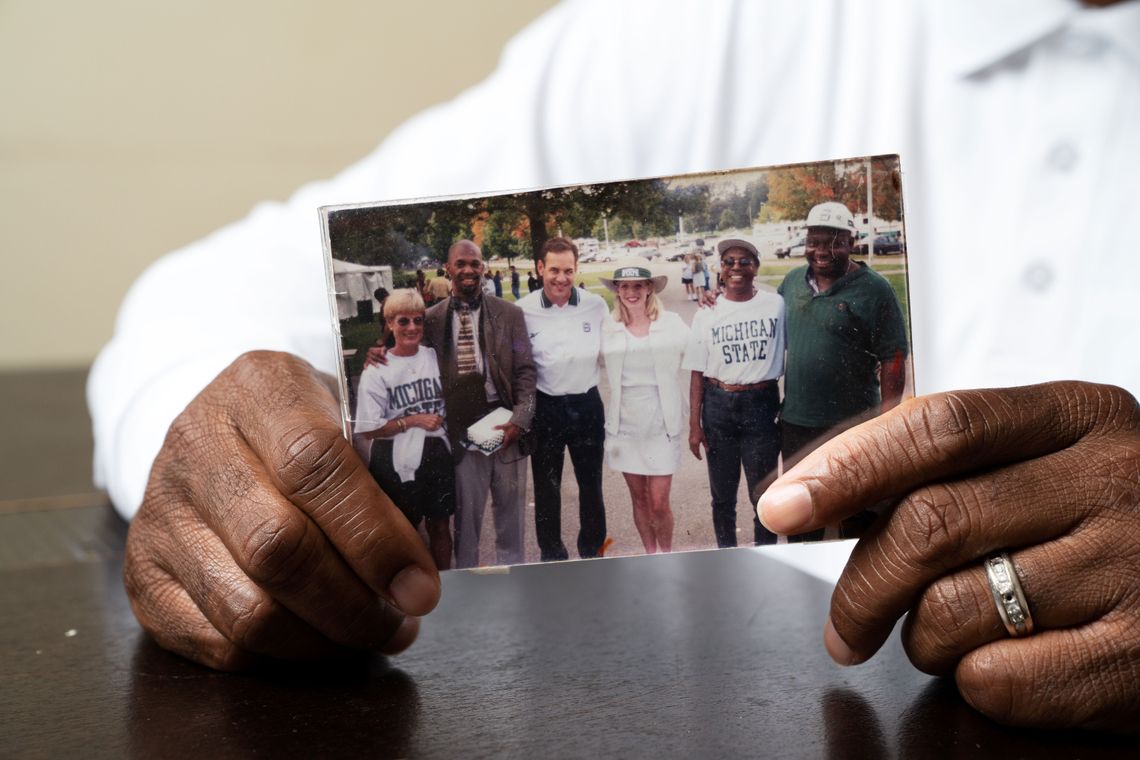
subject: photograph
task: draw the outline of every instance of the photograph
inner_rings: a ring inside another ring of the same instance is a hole
[[[423,537],[439,569],[464,569],[856,537],[876,518],[872,509],[820,530],[789,538],[770,532],[755,516],[756,501],[773,481],[823,442],[896,406],[913,391],[902,173],[898,156],[881,156],[539,189],[490,195],[390,201],[321,208],[330,305],[342,359],[339,378],[345,433],[381,488]]]

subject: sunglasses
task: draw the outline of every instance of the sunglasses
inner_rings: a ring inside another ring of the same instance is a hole
[[[395,319],[396,324],[401,327],[406,327],[410,324],[413,324],[420,327],[424,321],[424,316],[418,316],[413,317],[405,316],[400,316]]]
[[[750,268],[756,265],[756,263],[751,257],[739,257],[741,258],[726,257],[721,260],[722,268],[729,269],[736,267],[745,268]]]

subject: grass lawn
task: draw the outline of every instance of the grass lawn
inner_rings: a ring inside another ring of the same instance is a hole
[[[361,373],[368,348],[378,340],[381,334],[381,324],[378,320],[370,323],[359,323],[354,317],[340,322],[341,328],[342,348],[347,349],[357,349],[357,354],[347,361],[349,377],[355,377]]]

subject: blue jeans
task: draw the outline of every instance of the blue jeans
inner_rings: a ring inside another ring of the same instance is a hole
[[[742,466],[750,495],[754,499],[758,496],[757,488],[775,475],[781,447],[781,433],[776,419],[779,411],[779,392],[775,383],[758,390],[730,392],[705,382],[701,410],[701,423],[708,446],[707,462],[712,500],[713,526],[718,548],[737,546],[736,527],[736,504]],[[764,528],[753,513],[755,544],[776,543],[776,535]]]

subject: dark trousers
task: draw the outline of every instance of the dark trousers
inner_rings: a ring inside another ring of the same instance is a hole
[[[535,449],[530,457],[534,482],[536,535],[543,561],[564,560],[570,558],[561,537],[561,485],[565,451],[568,447],[579,491],[579,510],[580,526],[577,544],[579,556],[583,558],[598,557],[606,537],[605,509],[602,491],[602,473],[604,454],[604,408],[596,386],[586,393],[563,396],[550,396],[538,391],[536,395],[536,411],[533,424],[535,432]]]
[[[851,422],[827,427],[806,427],[784,422],[782,423],[783,437],[782,451],[783,471],[787,471],[822,444],[862,421],[861,418]],[[840,538],[858,537],[875,518],[874,512],[864,511],[843,521],[840,526]],[[824,537],[824,528],[810,532],[788,537],[788,542],[800,542],[820,540]]]
[[[707,462],[712,500],[713,527],[718,547],[733,547],[737,545],[736,529],[737,495],[742,467],[752,502],[758,498],[760,491],[774,478],[781,444],[780,430],[776,420],[779,409],[779,393],[775,384],[757,390],[730,392],[705,382],[701,410],[701,423],[708,446]],[[776,535],[764,528],[753,511],[754,539],[755,544],[776,543]]]
[[[415,527],[425,518],[436,519],[447,519],[454,514],[456,507],[454,472],[454,461],[445,441],[438,437],[426,437],[421,462],[412,481],[402,482],[392,464],[393,441],[389,439],[376,439],[372,445],[369,469],[381,488]]]

